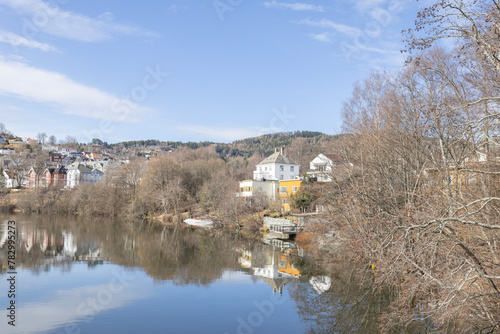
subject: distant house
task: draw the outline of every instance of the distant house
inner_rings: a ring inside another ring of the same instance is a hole
[[[63,187],[66,185],[67,179],[67,172],[65,167],[63,166],[59,166],[55,167],[49,167],[45,169],[44,174],[44,186],[48,187],[51,186],[56,186]]]
[[[329,154],[323,154],[321,153],[310,162],[310,166],[308,174],[310,177],[315,179],[319,182],[332,182],[332,174],[335,167],[343,163],[343,160],[341,156]]]
[[[11,148],[3,148],[1,149],[0,150],[0,154],[4,155],[8,155],[16,152],[15,151],[15,150]]]
[[[259,194],[265,195],[270,200],[276,200],[279,185],[279,181],[266,181],[250,180],[246,180],[239,183],[239,191],[238,196],[243,197],[252,197]]]
[[[63,162],[63,158],[61,153],[51,153],[50,156],[50,161],[52,162],[61,163]]]
[[[95,161],[99,160],[103,160],[101,155],[97,153],[93,152],[90,155],[90,159]]]
[[[33,139],[29,138],[25,139],[27,140],[23,140],[27,143],[31,145],[38,145],[38,140]]]
[[[20,140],[18,140],[12,139],[14,140],[9,140],[9,147],[15,149],[23,149],[27,147],[27,144],[24,142]]]
[[[301,180],[286,180],[284,181],[280,181],[279,184],[279,196],[281,201],[282,207],[282,211],[286,212],[291,210],[291,203],[290,198],[298,192],[301,187],[302,183]]]
[[[75,163],[67,167],[67,177],[66,188],[73,188],[78,185],[83,183],[84,184],[94,184],[102,180],[103,176],[103,172],[97,169],[87,165],[78,163]]]
[[[17,173],[16,171],[8,170],[3,170],[3,174],[5,182],[5,187],[8,188],[18,188],[19,186],[17,179]]]
[[[59,147],[54,145],[43,145],[42,148],[42,150],[46,151],[50,151],[57,152],[59,149]]]
[[[253,179],[260,181],[276,181],[298,179],[299,175],[299,171],[300,165],[295,162],[289,158],[285,156],[284,147],[282,147],[279,152],[277,148],[274,153],[259,163],[256,167],[256,169],[253,174]]]
[[[37,173],[37,172],[33,166],[29,171],[28,174],[26,182],[26,187],[29,188],[36,188],[41,186],[45,186],[45,176],[42,172],[42,174]]]
[[[61,148],[60,152],[65,155],[68,155],[72,153],[77,153],[77,150],[75,148],[69,147],[71,148]]]

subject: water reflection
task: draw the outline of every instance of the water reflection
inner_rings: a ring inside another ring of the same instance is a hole
[[[259,296],[283,295],[286,301],[256,332],[318,333],[333,332],[377,332],[377,316],[388,304],[390,295],[374,294],[369,284],[359,287],[352,271],[344,265],[326,269],[319,266],[293,241],[267,238],[262,241],[250,241],[239,236],[215,231],[202,231],[184,227],[164,227],[142,223],[130,224],[106,220],[78,221],[64,217],[16,216],[18,235],[16,266],[34,274],[31,286],[23,286],[24,293],[30,296],[19,311],[25,319],[33,319],[22,324],[26,333],[49,332],[65,333],[69,323],[93,333],[104,332],[107,325],[100,317],[104,314],[113,314],[120,322],[131,307],[136,309],[140,299],[148,299],[148,305],[156,303],[158,310],[163,310],[173,297],[176,303],[169,307],[169,313],[183,305],[188,309],[194,308],[192,302],[198,307],[205,307],[199,317],[207,317],[214,327],[209,332],[237,332],[237,320],[246,314],[253,314],[248,309]],[[1,274],[5,274],[7,266],[7,225],[4,220],[0,225],[0,258],[2,265]],[[204,290],[174,290],[185,286],[206,288]],[[178,332],[180,324],[168,323],[171,331]],[[151,331],[158,332],[167,324],[159,323]],[[168,299],[159,297],[164,293],[160,286],[165,286]],[[221,309],[216,313],[205,313],[213,307]],[[148,307],[146,317],[157,314]],[[123,333],[135,332],[124,325]],[[184,322],[182,332],[190,333]],[[55,268],[67,276],[54,273]],[[146,278],[158,284],[151,286]],[[193,326],[192,333],[201,332]],[[200,300],[205,293],[211,296]],[[235,303],[241,307],[233,310]],[[183,297],[175,297],[182,291]]]

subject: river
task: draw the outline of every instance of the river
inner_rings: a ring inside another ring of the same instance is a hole
[[[142,223],[126,223],[102,219],[80,220],[63,217],[13,215],[2,219],[0,225],[0,256],[2,264],[0,290],[0,333],[91,333],[246,333],[342,333],[346,332],[377,333],[377,317],[389,303],[386,295],[372,293],[368,285],[358,285],[352,270],[347,265],[323,267],[312,260],[310,256],[293,242],[276,240],[256,241],[219,231],[210,231],[181,227],[166,227]],[[14,258],[9,258],[9,235],[16,237]]]

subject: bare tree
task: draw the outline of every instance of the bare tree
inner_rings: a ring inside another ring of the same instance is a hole
[[[57,140],[55,136],[53,135],[52,134],[49,138],[49,142],[51,145],[55,145],[57,142]]]
[[[47,138],[47,134],[44,132],[40,132],[42,133],[38,133],[37,138],[40,144],[45,144],[45,142]]]
[[[74,145],[78,143],[77,138],[73,136],[67,135],[69,136],[66,136],[64,143],[70,145]]]
[[[330,211],[337,228],[337,235],[355,260],[375,264],[379,284],[394,284],[400,292],[390,311],[385,316],[384,329],[388,331],[394,326],[408,326],[418,319],[432,319],[443,331],[452,324],[464,332],[486,332],[496,330],[500,324],[499,299],[500,270],[499,253],[500,230],[499,165],[492,157],[485,159],[479,157],[488,154],[484,149],[484,139],[481,135],[492,119],[485,104],[476,103],[486,91],[480,78],[475,80],[477,71],[464,65],[458,58],[439,49],[429,49],[397,75],[374,74],[354,89],[353,96],[344,106],[344,127],[351,134],[345,141],[347,159],[355,164],[344,180],[335,180],[337,186],[332,190]]]

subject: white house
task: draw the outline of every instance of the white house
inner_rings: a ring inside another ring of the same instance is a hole
[[[44,144],[42,147],[42,150],[47,151],[57,152],[59,149],[59,147],[55,145],[48,144]]]
[[[318,182],[332,182],[332,174],[334,167],[342,163],[342,159],[340,156],[328,154],[323,154],[321,153],[311,161],[309,170],[308,175],[313,178],[316,178]]]
[[[14,171],[3,170],[3,174],[5,182],[5,187],[8,188],[18,188],[19,186],[18,182],[16,178],[16,172]]]
[[[0,150],[0,154],[3,155],[8,155],[16,152],[15,151],[15,150],[11,148],[1,148]]]
[[[72,148],[61,148],[60,153],[65,154],[63,155],[68,155],[72,153],[77,153],[78,151],[76,149]]]
[[[238,195],[241,197],[252,197],[260,193],[266,196],[270,200],[276,200],[279,186],[279,181],[266,181],[250,180],[240,181],[240,187]]]
[[[94,184],[103,179],[103,172],[97,169],[83,164],[76,163],[67,167],[67,175],[66,188],[73,188],[81,183],[88,184]]]
[[[279,152],[276,148],[275,153],[265,159],[256,166],[256,169],[253,174],[253,179],[260,181],[272,181],[287,180],[298,179],[299,175],[299,169],[300,165],[296,163],[292,160],[284,155],[284,147],[282,147]]]

